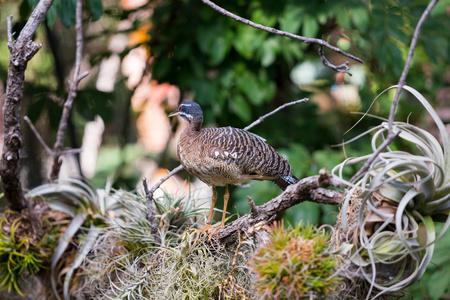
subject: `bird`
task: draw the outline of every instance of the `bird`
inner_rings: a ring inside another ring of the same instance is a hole
[[[203,232],[211,231],[210,240],[216,230],[224,226],[226,210],[230,195],[227,185],[238,185],[251,180],[270,180],[283,190],[299,181],[292,173],[291,167],[287,160],[283,157],[261,137],[246,130],[230,127],[222,127],[202,128],[203,120],[203,112],[199,104],[193,101],[184,101],[179,105],[178,109],[170,113],[168,117],[179,116],[190,124],[183,130],[177,143],[177,156],[183,168],[203,182],[212,187],[212,203],[205,226],[198,232],[197,237]],[[217,199],[217,186],[225,186],[224,204],[221,223],[217,228],[212,228],[211,220]]]

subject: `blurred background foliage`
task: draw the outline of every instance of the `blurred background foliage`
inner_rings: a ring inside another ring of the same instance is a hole
[[[311,101],[284,109],[252,129],[287,158],[293,167],[293,173],[300,178],[317,174],[320,167],[330,169],[347,157],[369,152],[369,139],[361,139],[343,148],[334,146],[378,124],[379,120],[367,116],[350,133],[345,133],[361,116],[352,112],[366,112],[379,92],[398,82],[408,51],[414,28],[428,2],[421,0],[358,1],[354,0],[328,1],[259,0],[215,1],[218,5],[238,15],[258,23],[308,37],[321,38],[363,59],[364,65],[350,60],[352,76],[338,74],[322,65],[317,53],[317,47],[255,29],[221,15],[199,1],[177,0],[154,1],[148,0],[86,0],[84,7],[84,25],[85,45],[81,72],[89,69],[90,75],[81,82],[70,123],[65,146],[75,148],[83,146],[86,156],[65,157],[62,176],[83,176],[96,187],[103,187],[108,177],[113,179],[116,188],[134,189],[144,175],[153,182],[165,175],[164,170],[178,166],[175,151],[176,138],[184,124],[177,121],[171,122],[165,116],[183,100],[195,100],[203,107],[205,126],[232,126],[242,128],[284,103],[307,97]],[[49,145],[54,143],[62,106],[75,55],[74,9],[76,0],[56,0],[35,37],[44,47],[28,65],[22,113],[29,116]],[[444,122],[450,122],[450,33],[450,0],[442,0],[434,9],[422,29],[407,83],[422,93],[434,105]],[[28,189],[45,182],[49,172],[48,157],[28,127],[24,124],[23,182]],[[13,14],[14,32],[19,33],[37,0],[2,1],[0,15],[0,71],[1,87],[5,85],[9,58],[6,46],[6,15]],[[247,194],[259,205],[281,193],[271,182],[255,182],[246,187],[234,187],[229,213],[239,215],[248,213]],[[334,223],[338,208],[311,203],[303,203],[287,211],[283,218],[293,224],[301,220],[315,224]],[[423,126],[433,132],[430,121],[416,102],[404,94],[395,119]],[[393,94],[388,93],[371,106],[370,113],[384,117],[388,116]],[[190,179],[187,173],[181,173],[166,190],[198,188],[198,185],[183,185],[184,180]],[[336,65],[348,59],[326,49],[325,56]]]

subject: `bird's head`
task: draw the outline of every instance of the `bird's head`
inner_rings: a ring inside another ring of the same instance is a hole
[[[203,120],[203,112],[200,106],[196,103],[192,101],[185,101],[180,104],[177,110],[169,114],[168,116],[171,117],[179,115],[190,123],[199,123],[201,124]]]

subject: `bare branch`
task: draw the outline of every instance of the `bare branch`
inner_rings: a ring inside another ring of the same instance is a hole
[[[398,83],[398,87],[392,104],[390,113],[389,117],[388,128],[390,134],[393,130],[393,126],[395,111],[398,104],[400,94],[406,82],[406,78],[409,71],[412,60],[417,43],[418,38],[420,34],[420,31],[426,19],[435,5],[437,4],[438,0],[432,0],[427,7],[418,22],[416,26],[410,46],[408,56],[405,65]]]
[[[148,194],[151,200],[153,199],[153,195],[156,190],[167,180],[175,174],[183,169],[183,167],[184,166],[180,165],[179,166],[175,168],[165,176],[158,181],[150,190]],[[148,203],[147,204],[148,206]]]
[[[302,99],[286,103],[278,107],[272,111],[259,118],[255,121],[246,127],[245,126],[244,130],[248,130],[264,121],[264,119],[270,116],[287,107],[293,105],[304,102],[309,101],[309,99],[307,98],[303,98],[305,99]]]
[[[75,26],[76,30],[76,54],[74,66],[73,78],[70,84],[67,100],[65,101],[55,143],[53,149],[53,164],[50,179],[52,181],[58,178],[61,165],[60,157],[62,154],[62,149],[65,133],[68,125],[68,121],[74,101],[77,95],[77,88],[80,80],[87,76],[86,71],[80,76],[79,74],[81,66],[83,47],[83,39],[82,16],[82,0],[77,0],[76,9],[76,22]]]
[[[10,16],[7,16],[7,36],[8,44],[12,44],[13,40],[12,25],[12,20],[13,16],[12,15],[8,15]]]
[[[54,0],[40,0],[31,14],[29,19],[21,31],[19,36],[17,40],[23,41],[26,40],[31,40],[32,37],[44,18],[48,10],[51,6],[53,4]]]
[[[38,140],[44,148],[49,155],[53,155],[53,152],[48,146],[45,142],[40,134],[34,125],[31,121],[28,116],[24,116],[24,120],[28,123],[31,129],[35,135]]]
[[[143,181],[143,185],[146,197],[147,209],[148,218],[150,222],[150,228],[151,232],[154,237],[157,244],[161,243],[160,237],[158,233],[158,225],[155,216],[155,212],[153,208],[153,194],[150,194],[148,187],[146,178],[144,176]]]
[[[0,173],[3,190],[6,200],[11,209],[19,211],[26,207],[27,203],[24,198],[22,187],[19,177],[20,171],[19,161],[23,142],[22,139],[20,110],[24,87],[25,71],[27,64],[40,49],[42,45],[31,40],[34,33],[41,23],[54,0],[41,0],[35,8],[16,41],[13,41],[12,24],[12,16],[7,16],[7,30],[8,48],[11,52],[3,108],[3,150],[0,163]]]
[[[319,48],[318,52],[322,62],[325,66],[330,68],[336,71],[337,72],[341,72],[349,74],[350,76],[352,75],[349,71],[349,62],[347,61],[344,63],[340,65],[337,65],[337,66],[329,62],[325,56],[324,53],[323,45],[320,45]]]
[[[251,21],[234,14],[224,9],[212,2],[208,0],[202,0],[202,2],[209,6],[218,12],[224,15],[237,21],[261,30],[274,34],[287,37],[296,40],[309,44],[319,44],[322,48],[325,47],[344,56],[348,57],[360,63],[364,63],[363,60],[353,55],[346,52],[335,46],[330,45],[329,43],[321,39],[311,38],[301,36],[297,35],[270,27],[265,26]],[[331,68],[336,71],[348,73],[348,71],[341,71],[346,69],[341,66],[345,65],[345,64],[338,66],[333,65],[329,61],[325,59],[327,63],[323,65]],[[321,58],[323,57],[323,48]]]
[[[394,133],[393,128],[394,118],[397,105],[399,101],[399,97],[406,82],[406,78],[408,74],[414,53],[419,35],[424,22],[429,15],[434,6],[437,4],[438,0],[432,0],[427,7],[423,13],[416,26],[410,46],[408,56],[405,65],[398,83],[398,85],[394,99],[391,106],[388,123],[388,132],[386,140],[381,144],[358,172],[351,178],[351,182],[355,181],[364,173],[368,170],[373,162],[384,149],[395,140],[399,133]]]
[[[254,227],[258,224],[269,222],[291,207],[305,201],[310,201],[318,203],[332,204],[335,205],[342,203],[343,193],[339,191],[323,189],[323,187],[343,187],[342,183],[333,176],[322,172],[322,174],[302,179],[296,184],[289,186],[282,194],[268,202],[257,207],[251,208],[251,212],[228,224],[224,227],[219,229],[214,233],[213,238],[223,244],[227,245],[236,241],[239,231],[250,234],[255,232]]]

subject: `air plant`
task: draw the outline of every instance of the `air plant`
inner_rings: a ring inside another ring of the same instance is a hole
[[[313,295],[317,295],[322,296],[327,295],[336,288],[340,278],[334,276],[338,262],[329,250],[329,246],[328,241],[330,236],[310,225],[305,226],[301,223],[297,224],[295,228],[284,229],[283,223],[274,225],[270,232],[272,236],[269,243],[263,246],[255,253],[252,265],[253,271],[257,276],[255,283],[255,287],[258,293],[259,299],[299,299],[305,296],[309,297]]]
[[[43,200],[51,205],[54,210],[60,211],[65,213],[73,218],[64,233],[61,241],[57,244],[52,257],[50,269],[51,275],[51,283],[55,296],[60,299],[57,289],[56,278],[56,268],[66,250],[73,239],[78,236],[80,243],[80,249],[77,253],[74,262],[70,265],[65,277],[63,289],[63,295],[65,299],[69,299],[69,286],[73,273],[80,265],[92,247],[100,231],[100,228],[105,226],[106,222],[114,212],[111,209],[115,200],[110,193],[112,184],[108,183],[105,189],[99,189],[95,191],[88,185],[79,180],[73,179],[65,179],[52,183],[41,185],[29,191],[25,196],[35,200]],[[86,227],[88,228],[85,237],[81,234]]]
[[[0,215],[0,291],[6,290],[9,292],[13,291],[18,294],[22,295],[21,287],[24,287],[21,283],[23,277],[29,274],[34,275],[39,271],[46,268],[57,240],[60,223],[64,221],[67,216],[62,214],[53,213],[46,203],[39,202],[34,205],[33,209],[28,208],[19,213],[13,211],[7,210]]]
[[[412,124],[401,122],[394,122],[393,127],[399,138],[411,144],[417,150],[414,154],[389,147],[376,158],[370,166],[369,170],[353,183],[346,181],[343,174],[346,167],[365,162],[372,154],[354,158],[349,158],[334,168],[333,173],[337,175],[351,187],[346,194],[339,219],[335,239],[338,252],[347,254],[348,260],[360,268],[360,275],[370,283],[367,298],[401,290],[419,280],[423,274],[432,257],[435,241],[443,234],[450,224],[449,212],[450,208],[450,137],[444,125],[427,100],[413,88],[406,86],[402,87],[417,98],[435,121],[442,139],[443,148],[435,137],[428,132]],[[388,130],[388,122],[383,123],[364,134],[373,133],[372,144],[373,151],[383,141]],[[435,229],[434,221],[445,221],[445,225],[438,235]],[[377,290],[372,294],[374,286]]]
[[[124,191],[117,191],[118,202],[115,206],[118,215],[100,235],[96,246],[86,258],[81,271],[83,281],[74,293],[82,298],[114,299],[211,299],[219,297],[223,299],[238,299],[237,295],[247,295],[251,282],[251,274],[243,267],[247,262],[249,247],[241,246],[237,252],[230,251],[222,246],[212,247],[201,240],[194,242],[195,232],[191,228],[196,226],[196,219],[203,219],[204,210],[194,206],[196,199],[193,194],[172,196],[166,194],[155,201],[156,217],[159,224],[158,232],[161,243],[156,243],[151,231],[151,225],[147,215],[147,209],[144,196]]]

